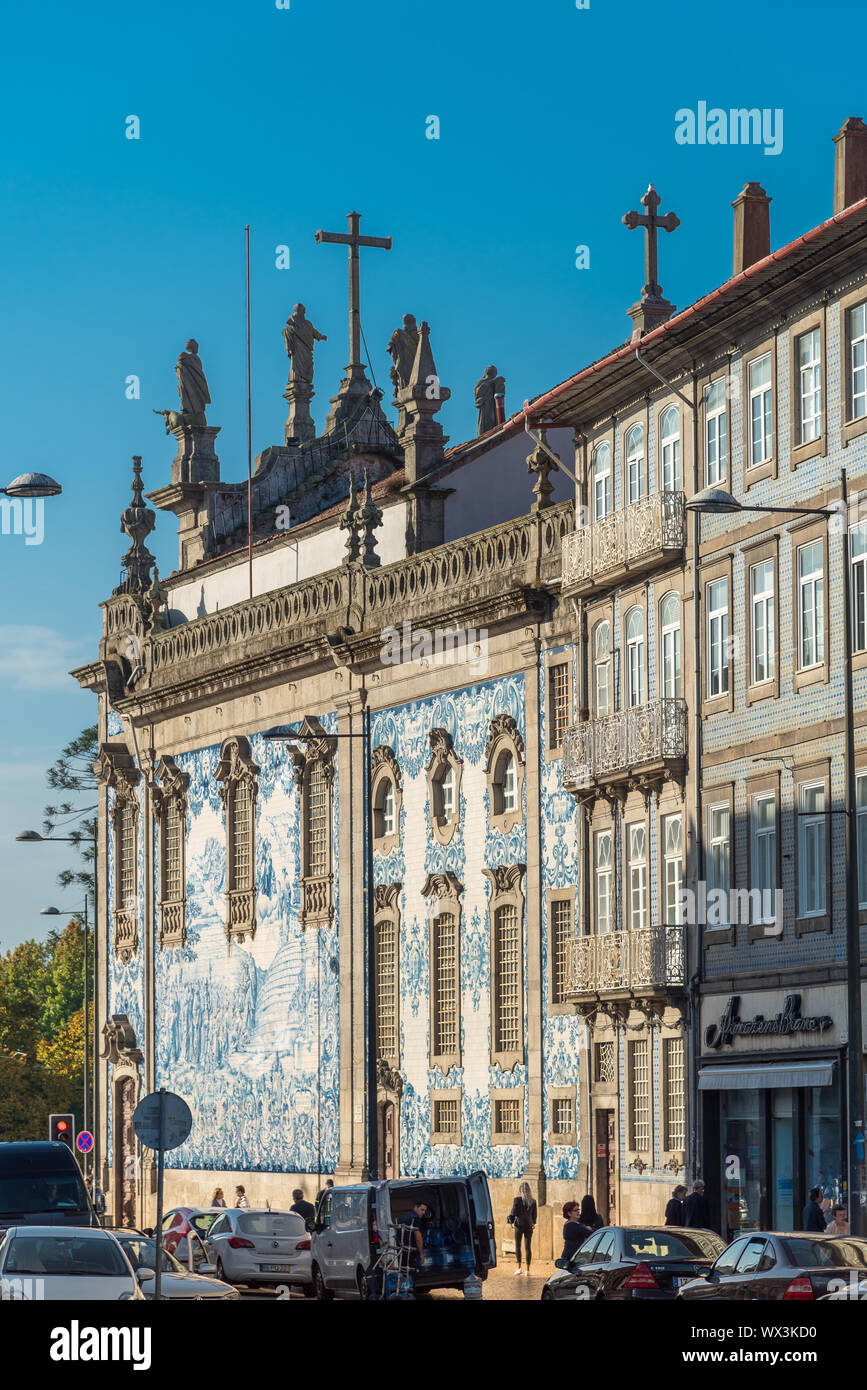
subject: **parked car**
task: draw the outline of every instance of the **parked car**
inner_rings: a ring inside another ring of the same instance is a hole
[[[273,1284],[299,1284],[308,1296],[312,1296],[311,1253],[311,1238],[301,1215],[286,1211],[250,1210],[229,1209],[220,1211],[218,1218],[212,1223],[204,1241],[208,1259],[214,1263],[218,1279],[254,1286]]]
[[[867,1277],[867,1241],[858,1238],[808,1233],[780,1233],[752,1232],[735,1238],[704,1276],[681,1287],[677,1297],[689,1300],[743,1300],[812,1301],[838,1289],[841,1281],[848,1282],[850,1270],[860,1277]]]
[[[197,1272],[192,1273],[179,1262],[175,1256],[162,1250],[161,1297],[170,1300],[200,1301],[218,1299],[236,1301],[241,1298],[237,1289],[216,1277],[216,1266],[205,1263],[199,1265]],[[146,1298],[155,1298],[155,1272],[157,1265],[156,1241],[140,1232],[125,1229],[112,1231],[136,1274],[141,1273],[140,1286]]]
[[[187,1236],[192,1228],[203,1242],[212,1224],[227,1209],[219,1207],[184,1207],[176,1207],[164,1215],[162,1224],[163,1246],[168,1252],[174,1254],[182,1264],[188,1264],[189,1252]]]
[[[147,1273],[142,1269],[137,1277],[119,1243],[111,1233],[98,1228],[43,1226],[9,1227],[0,1242],[0,1298],[13,1301],[93,1301],[144,1300],[139,1281]]]
[[[99,1222],[83,1180],[78,1162],[66,1144],[54,1141],[0,1142],[0,1230],[13,1225],[64,1226],[98,1227]]]
[[[324,1194],[317,1209],[313,1235],[312,1276],[317,1299],[330,1299],[335,1296],[365,1298],[377,1296],[384,1290],[387,1260],[393,1270],[400,1218],[416,1204],[425,1201],[431,1214],[423,1233],[425,1252],[424,1264],[412,1271],[413,1289],[460,1288],[472,1273],[484,1280],[497,1262],[493,1217],[486,1175],[479,1171],[465,1178],[394,1179],[334,1188]]]
[[[589,1237],[569,1261],[557,1260],[558,1272],[546,1282],[541,1295],[543,1301],[562,1300],[586,1301],[597,1300],[672,1300],[678,1295],[679,1286],[710,1267],[725,1248],[725,1242],[711,1230],[670,1227],[619,1227],[604,1227]]]

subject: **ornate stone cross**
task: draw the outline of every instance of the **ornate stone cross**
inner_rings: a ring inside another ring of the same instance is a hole
[[[660,217],[656,212],[661,200],[654,187],[650,184],[640,203],[648,209],[644,216],[633,210],[626,213],[621,220],[630,230],[640,226],[645,227],[645,284],[643,294],[647,296],[661,297],[662,289],[658,282],[657,239],[657,229],[661,228],[669,232],[673,231],[681,224],[679,219],[672,211]]]
[[[392,246],[392,237],[381,238],[361,236],[359,232],[360,214],[352,211],[347,217],[349,224],[349,234],[326,232],[320,229],[314,234],[317,244],[326,243],[343,244],[349,246],[349,296],[350,368],[361,366],[360,282],[359,269],[359,247],[375,247],[390,250]]]

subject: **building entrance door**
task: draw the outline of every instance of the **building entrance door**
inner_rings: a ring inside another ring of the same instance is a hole
[[[616,1146],[614,1110],[596,1110],[596,1146],[595,1197],[597,1209],[607,1224],[616,1224],[617,1207],[616,1194]]]
[[[115,1159],[116,1184],[115,1193],[116,1220],[119,1227],[136,1227],[136,1176],[137,1168],[135,1132],[133,1126],[133,1117],[136,1106],[136,1086],[133,1077],[124,1077],[116,1092],[116,1105],[115,1128],[116,1132]]]
[[[389,1100],[379,1104],[379,1177],[386,1179],[399,1177],[397,1158],[397,1110],[394,1102]]]

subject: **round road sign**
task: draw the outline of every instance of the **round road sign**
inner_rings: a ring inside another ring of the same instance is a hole
[[[86,1130],[83,1130],[78,1133],[76,1140],[76,1148],[83,1154],[90,1152],[92,1150],[94,1141],[92,1133]]]
[[[192,1117],[189,1107],[183,1099],[174,1093],[165,1091],[151,1093],[139,1102],[133,1116],[133,1126],[136,1134],[143,1145],[154,1150],[160,1149],[160,1103],[162,1097],[163,1107],[163,1150],[170,1150],[178,1147],[186,1141],[192,1129]]]

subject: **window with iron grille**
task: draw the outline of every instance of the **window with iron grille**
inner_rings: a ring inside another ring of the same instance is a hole
[[[552,1100],[552,1130],[555,1135],[573,1134],[575,1128],[574,1101],[571,1097],[559,1097]]]
[[[495,991],[494,1048],[496,1052],[514,1053],[523,1051],[522,1022],[522,976],[520,920],[517,906],[507,903],[495,911]]]
[[[562,662],[550,665],[548,675],[548,710],[549,732],[548,745],[550,749],[557,749],[562,746],[568,725],[569,676],[567,663]]]
[[[433,1102],[433,1131],[440,1134],[456,1134],[460,1127],[460,1119],[459,1098],[452,1098],[438,1099]]]
[[[560,899],[550,902],[551,925],[550,930],[551,943],[550,954],[551,984],[551,999],[554,1004],[567,1003],[569,987],[569,943],[574,934],[573,923],[573,905],[570,899]]]
[[[307,852],[307,877],[320,877],[329,873],[329,855],[328,814],[329,796],[324,767],[320,760],[311,764],[306,790]]]
[[[434,920],[433,929],[432,1051],[435,1056],[450,1056],[458,1053],[457,953],[458,949],[456,917],[452,913],[442,912]]]
[[[229,870],[229,882],[230,890],[245,890],[252,886],[251,806],[250,785],[245,779],[233,783],[231,794],[231,850]]]
[[[117,866],[117,881],[120,889],[118,907],[125,912],[133,909],[136,897],[136,827],[135,804],[130,800],[125,799],[122,803],[117,848],[119,862]]]
[[[521,1097],[497,1099],[494,1103],[494,1128],[496,1133],[502,1135],[513,1135],[520,1136],[522,1132],[522,1106]]]
[[[664,1070],[666,1087],[665,1110],[666,1131],[665,1136],[665,1147],[669,1150],[681,1150],[685,1148],[685,1093],[684,1046],[682,1037],[671,1037],[664,1039]]]
[[[615,1083],[615,1046],[612,1040],[595,1044],[595,1081],[601,1083]]]
[[[179,902],[184,896],[184,886],[182,882],[182,870],[181,837],[182,829],[180,807],[177,797],[171,796],[166,799],[163,817],[163,872],[162,897],[165,902]]]
[[[630,1043],[631,1102],[630,1127],[631,1148],[637,1151],[647,1151],[650,1147],[650,1097],[649,1044],[645,1038]]]
[[[387,1060],[396,1060],[397,1052],[396,931],[394,921],[384,917],[378,922],[376,936],[377,952],[376,995],[378,1056]]]

